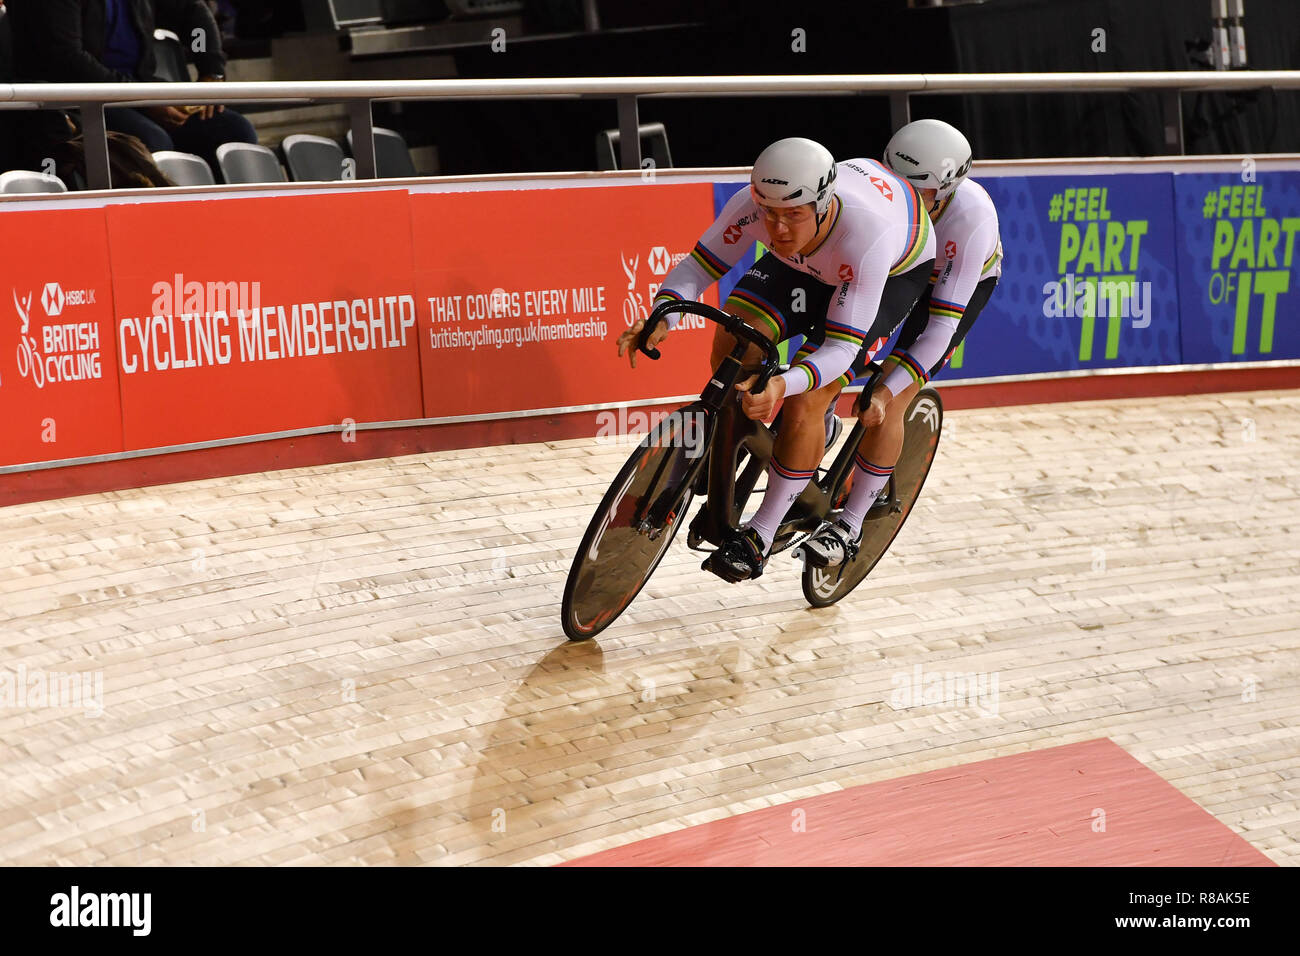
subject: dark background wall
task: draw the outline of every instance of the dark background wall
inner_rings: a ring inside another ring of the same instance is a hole
[[[857,3],[665,2],[653,5],[611,5],[624,12],[622,20],[602,8],[602,34],[518,40],[502,55],[480,46],[456,52],[460,75],[478,77],[1183,70],[1196,68],[1188,46],[1210,38],[1209,3],[1204,0],[998,0],[955,7],[910,9],[903,0],[866,0]],[[980,158],[1164,154],[1160,103],[1157,94],[1029,94],[973,97],[913,97],[913,117],[939,116],[967,131]],[[885,97],[827,97],[642,99],[641,120],[666,123],[676,166],[744,165],[776,137],[801,134],[823,141],[837,156],[878,155],[892,130]],[[607,100],[409,106],[405,121],[435,131],[444,173],[593,169],[596,132],[616,125],[615,105]],[[1183,101],[1188,153],[1300,151],[1300,94],[1264,92],[1233,95],[1185,94]],[[1250,0],[1246,17],[1250,64],[1255,70],[1300,68],[1300,0]],[[581,30],[580,7],[571,1],[534,7],[533,22],[555,31]],[[636,11],[652,10],[655,23],[692,21],[690,26],[652,27]],[[1105,29],[1106,52],[1093,52],[1093,30]],[[804,30],[806,53],[792,50],[795,29]]]

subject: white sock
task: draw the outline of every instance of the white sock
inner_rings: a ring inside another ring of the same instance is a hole
[[[850,530],[855,538],[859,533],[866,514],[888,481],[894,470],[893,466],[884,467],[868,462],[859,451],[855,455],[853,485],[840,519]]]
[[[761,507],[747,526],[758,532],[763,541],[765,555],[770,549],[777,530],[792,504],[807,485],[815,473],[815,468],[807,471],[787,468],[773,456],[770,462],[768,473],[768,485]]]

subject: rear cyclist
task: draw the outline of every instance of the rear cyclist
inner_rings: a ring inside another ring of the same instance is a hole
[[[986,191],[968,176],[972,155],[969,143],[957,129],[939,120],[923,119],[904,126],[891,139],[884,154],[887,165],[919,188],[934,225],[937,255],[930,288],[908,318],[890,355],[883,362],[884,375],[869,397],[864,395],[859,418],[868,429],[857,451],[851,494],[838,520],[824,524],[800,550],[809,562],[818,567],[836,566],[856,553],[865,516],[888,481],[902,449],[905,411],[920,388],[945,365],[986,304],[1000,276],[1002,255],[996,210]]]
[[[836,164],[828,150],[809,139],[791,138],[771,144],[755,161],[749,189],[735,193],[689,255],[670,271],[655,302],[696,298],[761,241],[769,248],[737,285],[723,306],[776,343],[801,333],[808,339],[788,372],[773,378],[761,394],[748,393],[757,375],[737,385],[746,416],[766,421],[783,398],[782,424],[771,459],[765,498],[748,526],[732,534],[710,558],[705,567],[732,583],[761,576],[776,531],[788,510],[815,472],[825,450],[824,416],[838,393],[856,376],[924,293],[936,251],[929,221],[915,187],[875,160],[861,159]],[[634,368],[636,340],[645,323],[639,322],[618,337],[619,356],[628,351]],[[714,339],[713,362],[715,369],[735,343],[725,332]],[[674,314],[647,344],[656,345],[678,321]]]

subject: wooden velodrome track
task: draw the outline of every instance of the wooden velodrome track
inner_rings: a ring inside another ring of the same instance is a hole
[[[594,642],[567,644],[557,621],[561,587],[580,534],[629,447],[589,440],[469,450],[201,481],[0,509],[0,669],[102,672],[102,716],[69,707],[0,707],[0,863],[19,864],[555,863],[740,812],[878,780],[1107,736],[1278,863],[1300,863],[1300,391],[995,408],[949,413],[938,460],[919,504],[890,554],[848,602],[816,613],[801,600],[796,565],[785,555],[758,582],[729,587],[705,574],[680,538],[632,610]],[[997,714],[966,707],[894,708],[890,692],[917,667],[997,676]]]

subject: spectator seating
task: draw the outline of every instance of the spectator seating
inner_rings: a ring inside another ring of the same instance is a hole
[[[153,45],[156,63],[155,78],[160,81],[173,82],[190,82],[191,78],[181,42],[175,33],[164,29],[155,29],[154,34]]]
[[[639,125],[638,129],[641,142],[643,162],[646,157],[653,159],[655,168],[672,168],[672,163],[666,130],[664,123],[648,123]],[[612,170],[620,168],[619,158],[620,132],[616,129],[606,129],[596,136],[597,170]]]
[[[283,139],[282,148],[293,181],[336,181],[344,178],[345,156],[342,147],[332,139],[308,134],[294,134]]]
[[[386,128],[374,127],[374,131],[377,178],[400,178],[413,177],[417,175],[415,167],[405,140],[400,133]],[[350,128],[346,134],[349,151],[355,156],[352,140],[352,132]]]
[[[224,181],[229,184],[270,183],[286,182],[286,177],[278,159],[272,150],[261,145],[233,142],[220,145],[216,152]]]
[[[167,178],[179,186],[192,186],[215,185],[215,180],[212,171],[205,160],[195,155],[177,151],[159,151],[151,154],[155,163]]]
[[[61,179],[55,175],[25,170],[17,170],[0,173],[0,193],[7,194],[30,193],[60,193],[67,192],[67,188]]]

